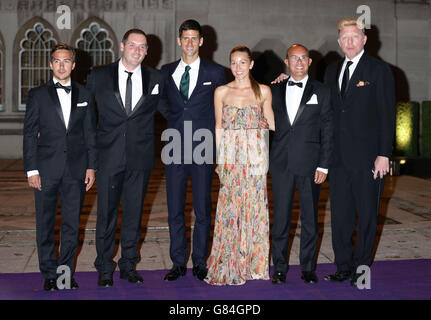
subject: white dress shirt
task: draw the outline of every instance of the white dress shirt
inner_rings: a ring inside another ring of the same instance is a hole
[[[285,95],[287,111],[290,121],[291,124],[293,124],[295,118],[300,105],[304,90],[308,80],[308,74],[305,78],[300,81],[296,81],[291,77],[289,77],[288,81],[291,81],[298,82],[302,83],[302,88],[301,88],[297,86],[296,85],[292,86],[287,85],[286,88],[286,95]]]
[[[190,77],[189,87],[188,98],[190,98],[191,94],[192,94],[194,89],[196,86],[199,72],[200,62],[200,57],[198,57],[194,62],[189,65],[190,67],[189,73]],[[185,71],[185,67],[188,65],[181,59],[181,60],[176,69],[172,75],[174,81],[179,91],[179,88],[182,76]]]
[[[66,129],[68,128],[71,110],[71,98],[72,92],[71,90],[68,94],[65,89],[57,88],[56,91],[61,105],[63,116],[65,123]],[[66,84],[62,84],[62,85],[67,86],[71,86],[71,80],[69,80]],[[53,78],[54,85],[59,82],[56,78]]]
[[[352,76],[357,66],[360,59],[364,53],[364,48],[358,55],[351,60],[350,60],[346,57],[345,56],[344,62],[341,69],[338,81],[339,81],[339,87],[341,91],[341,89],[344,72],[347,62],[347,61],[351,61],[354,62],[350,65],[349,70],[349,81]]]
[[[56,89],[56,90],[60,103],[66,128],[67,129],[69,124],[71,109],[71,98],[72,92],[71,90],[68,94],[65,89],[59,88]],[[30,177],[39,174],[38,170],[32,170],[27,172],[27,177]],[[71,80],[69,80],[66,84],[62,84],[65,86],[71,86]],[[53,79],[54,85],[59,82],[54,76]]]
[[[309,77],[307,76],[300,81],[296,81],[291,77],[289,77],[288,81],[301,82],[302,84],[302,89],[296,85],[290,86],[287,83],[286,88],[286,92],[285,97],[287,113],[291,124],[293,123],[299,108],[306,85]],[[328,169],[319,167],[315,170],[318,170],[328,175]]]
[[[139,66],[134,70],[130,72],[134,72],[131,77],[132,83],[132,111],[133,111],[141,97],[143,93],[142,86],[142,79],[141,66]],[[125,72],[128,71],[123,64],[121,59],[118,68],[118,73],[119,89],[123,104],[125,107],[125,101],[128,73]]]

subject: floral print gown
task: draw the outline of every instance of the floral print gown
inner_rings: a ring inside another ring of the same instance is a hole
[[[259,121],[263,116],[262,106],[252,105],[242,108],[230,105],[223,106],[222,126],[224,130],[221,136],[217,159],[220,181],[220,187],[215,222],[214,235],[211,253],[208,259],[208,274],[205,281],[213,285],[243,285],[247,280],[258,279],[269,280],[269,223],[266,179],[268,167],[268,134],[266,129],[259,129]]]

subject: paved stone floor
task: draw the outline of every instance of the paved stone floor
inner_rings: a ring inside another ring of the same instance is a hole
[[[388,177],[381,202],[375,260],[386,260],[431,258],[431,181],[409,176]],[[28,187],[21,160],[0,160],[0,273],[38,272],[38,261],[35,243],[35,221],[33,191]],[[167,220],[167,212],[164,169],[159,160],[152,174],[145,203],[142,225],[143,229],[140,249],[141,259],[137,266],[138,270],[150,270],[167,269],[171,267],[169,256],[169,236]],[[80,245],[76,271],[95,271],[93,264],[96,255],[95,244],[95,233],[97,202],[97,187],[93,187],[86,196],[80,224]],[[334,260],[331,242],[330,209],[328,184],[324,183],[319,203],[319,226],[320,242],[318,263],[328,263]],[[299,205],[296,194],[293,217],[293,226],[291,231],[290,264],[299,264],[299,236],[300,232]],[[194,221],[190,184],[186,205],[186,217],[189,239]],[[213,210],[213,223],[219,185],[215,176],[212,190]],[[272,222],[272,203],[271,180],[269,177],[268,182],[270,210],[270,217]],[[58,227],[60,220],[59,214],[55,237],[59,238]],[[115,260],[117,261],[121,250],[117,247]],[[121,225],[121,211],[118,227]],[[117,241],[120,236],[117,231]]]

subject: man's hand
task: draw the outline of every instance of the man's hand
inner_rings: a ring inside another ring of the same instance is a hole
[[[382,156],[378,156],[375,161],[374,166],[374,172],[373,170],[374,176],[373,174],[374,181],[379,175],[381,180],[388,172],[389,174],[389,158],[387,157]]]
[[[28,183],[30,187],[37,189],[40,191],[41,191],[41,180],[40,175],[34,175],[28,178]]]
[[[259,122],[259,128],[264,129],[269,129],[269,125],[266,118],[262,117]]]
[[[317,184],[321,184],[326,180],[327,174],[324,173],[318,170],[316,170],[315,173],[315,177],[314,182]]]
[[[95,170],[93,169],[87,169],[86,171],[85,184],[87,185],[86,188],[86,192],[90,190],[90,189],[94,183],[95,179]]]
[[[288,75],[287,75],[283,73],[281,73],[275,80],[270,83],[273,84],[279,83],[284,80],[288,78]]]

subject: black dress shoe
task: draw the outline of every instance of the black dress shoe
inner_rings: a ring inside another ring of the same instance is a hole
[[[112,287],[113,285],[113,281],[112,274],[100,274],[99,272],[98,285],[98,286],[107,287]]]
[[[143,278],[138,274],[136,270],[124,271],[121,270],[120,273],[120,279],[126,280],[131,283],[141,283],[143,282]]]
[[[57,280],[55,279],[45,279],[44,286],[44,290],[47,291],[54,291],[58,290],[57,284]]]
[[[71,289],[75,290],[79,288],[79,287],[75,279],[73,277],[71,280],[71,285],[70,283]]]
[[[194,276],[201,281],[203,281],[207,275],[208,271],[208,270],[205,265],[197,265],[193,267],[193,276]]]
[[[351,279],[351,275],[352,276],[350,272],[337,272],[334,274],[328,275],[323,278],[327,281],[336,282],[342,282],[346,280]]]
[[[272,283],[275,284],[279,284],[286,283],[286,274],[283,272],[274,272],[273,276],[272,277]]]
[[[310,284],[319,282],[318,281],[318,279],[314,271],[302,271],[301,279],[304,280],[305,283],[310,283]]]
[[[176,281],[179,277],[184,276],[185,276],[186,272],[186,267],[180,266],[175,266],[165,275],[164,280],[167,281]]]

